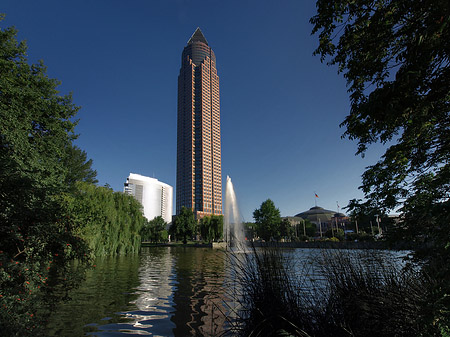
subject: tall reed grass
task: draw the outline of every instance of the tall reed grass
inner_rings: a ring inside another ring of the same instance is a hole
[[[293,255],[281,249],[270,247],[252,248],[246,252],[232,252],[227,254],[231,271],[226,283],[227,294],[226,299],[230,327],[223,335],[244,336],[317,336],[421,336],[440,335],[438,330],[422,325],[423,308],[428,298],[429,281],[418,268],[414,268],[370,250],[312,250],[307,259],[300,261],[293,259]]]

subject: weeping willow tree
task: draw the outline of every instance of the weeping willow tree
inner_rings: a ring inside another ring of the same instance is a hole
[[[207,242],[211,242],[220,240],[223,236],[223,215],[212,215],[210,216],[206,216],[201,219],[199,225],[200,233],[203,240]]]
[[[119,192],[115,192],[108,188],[96,186],[92,184],[84,182],[76,182],[76,192],[67,196],[70,211],[70,215],[77,224],[78,235],[84,239],[88,244],[92,254],[96,256],[113,255],[122,255],[130,253],[137,253],[140,248],[141,241],[139,232],[145,221],[139,202],[131,196]]]

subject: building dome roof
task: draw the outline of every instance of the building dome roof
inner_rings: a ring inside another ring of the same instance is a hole
[[[336,218],[341,218],[346,217],[346,215],[342,213],[335,213],[334,216]]]
[[[336,214],[336,212],[331,210],[327,210],[321,207],[317,206],[311,208],[307,211],[296,214],[295,217],[300,217],[305,220],[308,220],[314,223],[325,222],[326,222],[330,221],[332,217]]]

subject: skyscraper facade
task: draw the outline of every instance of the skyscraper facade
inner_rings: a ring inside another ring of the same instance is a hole
[[[218,215],[222,214],[221,148],[219,80],[217,73],[215,55],[201,31],[198,27],[189,40],[182,53],[182,61],[178,81],[177,149],[176,211],[178,215],[183,206],[193,209],[194,213],[198,219],[204,216],[213,214]]]

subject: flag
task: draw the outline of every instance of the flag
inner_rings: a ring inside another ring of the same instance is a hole
[[[315,197],[318,198],[320,197],[315,193]]]

